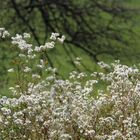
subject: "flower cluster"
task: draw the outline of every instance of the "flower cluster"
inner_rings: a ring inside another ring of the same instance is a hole
[[[24,35],[15,34],[17,35],[15,37],[11,37],[12,41],[12,44],[17,47],[19,53],[17,57],[12,61],[13,63],[13,67],[8,70],[9,73],[15,73],[16,81],[16,90],[20,91],[18,92],[14,92],[15,94],[19,94],[20,92],[26,94],[28,91],[28,86],[31,82],[33,85],[35,84],[43,78],[47,70],[47,57],[46,55],[48,50],[54,48],[55,46],[55,41],[59,41],[60,38],[58,33],[52,33],[51,37],[50,38],[50,42],[46,42],[44,45],[36,46],[34,47],[32,44],[28,43],[31,37],[30,34],[26,33],[22,34]],[[63,40],[64,42],[64,36],[62,36]],[[62,41],[61,42],[62,44]],[[12,88],[13,90],[13,87]],[[15,90],[15,87],[14,88]]]
[[[0,37],[3,38],[4,38],[10,35],[8,31],[6,30],[4,29],[6,28],[0,28]]]
[[[56,69],[50,68],[45,68],[45,72],[52,73],[42,80],[41,75],[34,73],[33,69],[26,66],[24,68],[24,74],[31,73],[31,79],[26,85],[27,89],[18,90],[21,85],[16,85],[15,87],[11,87],[11,92],[18,95],[17,97],[13,98],[4,97],[0,98],[0,139],[9,140],[9,139],[34,140],[81,140],[139,140],[140,138],[140,73],[138,68],[134,67],[129,67],[125,65],[121,65],[118,61],[109,65],[102,63],[99,63],[103,68],[108,67],[108,73],[94,72],[89,75],[83,72],[80,73],[75,71],[71,72],[67,80],[59,79],[55,76]],[[97,95],[96,86],[102,81],[106,82],[106,87],[102,90],[99,89]],[[37,63],[37,67],[44,68],[44,63],[42,59]],[[25,43],[20,36],[17,45],[22,48],[20,45]],[[52,38],[54,41],[58,34],[53,34]],[[26,51],[28,56],[28,50],[32,47],[27,47]],[[12,72],[13,68],[8,71]],[[15,38],[14,41],[18,41]]]

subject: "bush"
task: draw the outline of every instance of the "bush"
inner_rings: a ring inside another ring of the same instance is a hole
[[[17,73],[17,81],[15,86],[10,88],[11,92],[16,96],[14,98],[2,97],[0,99],[0,138],[4,140],[20,139],[25,140],[73,140],[129,140],[140,140],[140,74],[139,69],[135,67],[129,67],[125,65],[121,65],[118,61],[109,65],[100,62],[99,65],[103,68],[107,69],[108,73],[94,72],[88,75],[83,72],[79,73],[75,71],[71,72],[69,78],[65,80],[59,79],[56,74],[56,69],[51,68],[46,66],[44,60],[39,58],[39,53],[44,53],[48,49],[53,48],[55,43],[51,42],[39,47],[34,47],[26,42],[23,38],[30,37],[29,34],[24,34],[23,36],[19,35],[12,37],[13,44],[17,44],[21,52],[18,56],[19,61],[14,68],[8,70],[8,71]],[[105,81],[107,87],[102,90],[98,90],[98,94],[96,97],[96,84],[101,81]],[[51,39],[58,40],[58,34],[52,34]],[[41,71],[41,72],[35,69],[36,65]],[[41,75],[48,73],[46,78]],[[63,38],[60,42],[63,42],[64,37]]]

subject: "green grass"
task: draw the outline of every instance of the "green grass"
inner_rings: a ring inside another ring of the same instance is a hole
[[[90,71],[97,71],[99,70],[98,67],[93,59],[90,57],[82,50],[73,46],[63,46],[58,44],[53,50],[51,50],[48,52],[49,56],[54,63],[54,67],[56,67],[61,76],[65,78],[68,77],[68,73],[75,69],[75,66],[74,68],[73,63],[70,57],[74,60],[77,57],[81,57],[82,61],[81,59],[83,65],[82,66],[78,66],[78,69],[81,71],[85,71],[87,69]],[[139,14],[135,14],[133,18],[134,19],[134,23],[133,27],[134,31],[137,35],[137,37],[134,41],[133,37],[129,36],[125,36],[130,40],[130,38],[132,42],[131,47],[129,45],[128,47],[126,46],[125,50],[126,54],[123,52],[116,55],[121,61],[121,63],[129,65],[132,65],[140,63],[140,39],[140,16]],[[7,70],[10,66],[10,58],[14,57],[13,56],[11,52],[13,52],[16,50],[11,50],[9,46],[9,43],[5,48],[3,43],[0,43],[0,46],[2,46],[0,49],[0,58],[1,56],[0,63],[0,75],[1,73],[0,82],[0,94],[3,95],[9,95],[9,90],[7,90],[9,86],[11,86],[11,82],[9,82],[10,84],[8,84],[6,83],[7,79],[7,75],[6,68]],[[102,54],[98,56],[99,61],[100,60],[102,60],[108,63],[113,62],[116,58],[109,54]],[[139,10],[140,8],[140,0],[128,0],[127,6],[133,8],[131,9],[135,9]],[[84,66],[86,66],[86,69],[85,68]],[[125,25],[126,24],[122,25],[125,26]]]

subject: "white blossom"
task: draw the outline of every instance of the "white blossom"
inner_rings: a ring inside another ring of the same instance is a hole
[[[60,39],[58,36],[58,41],[62,43],[64,42],[65,38],[64,34]]]
[[[14,72],[14,68],[10,68],[12,69],[8,69],[8,72]]]

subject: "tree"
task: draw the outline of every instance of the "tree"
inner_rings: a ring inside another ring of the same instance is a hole
[[[70,43],[77,47],[85,51],[89,55],[97,62],[99,61],[98,56],[101,54],[109,54],[113,55],[121,51],[120,46],[127,46],[129,41],[128,34],[134,32],[130,28],[130,18],[134,10],[124,6],[124,2],[120,0],[77,0],[79,1],[71,0],[28,0],[30,1],[22,0],[15,0],[7,1],[2,2],[3,12],[8,7],[9,11],[13,12],[8,20],[6,24],[7,26],[12,24],[23,31],[28,30],[33,34],[34,38],[39,45],[47,40],[49,32],[58,32],[66,35],[67,38],[65,43],[69,44],[65,49],[68,54],[70,53],[67,47],[70,47]],[[53,64],[48,56],[47,56],[52,66]],[[14,19],[17,22],[13,22]]]

